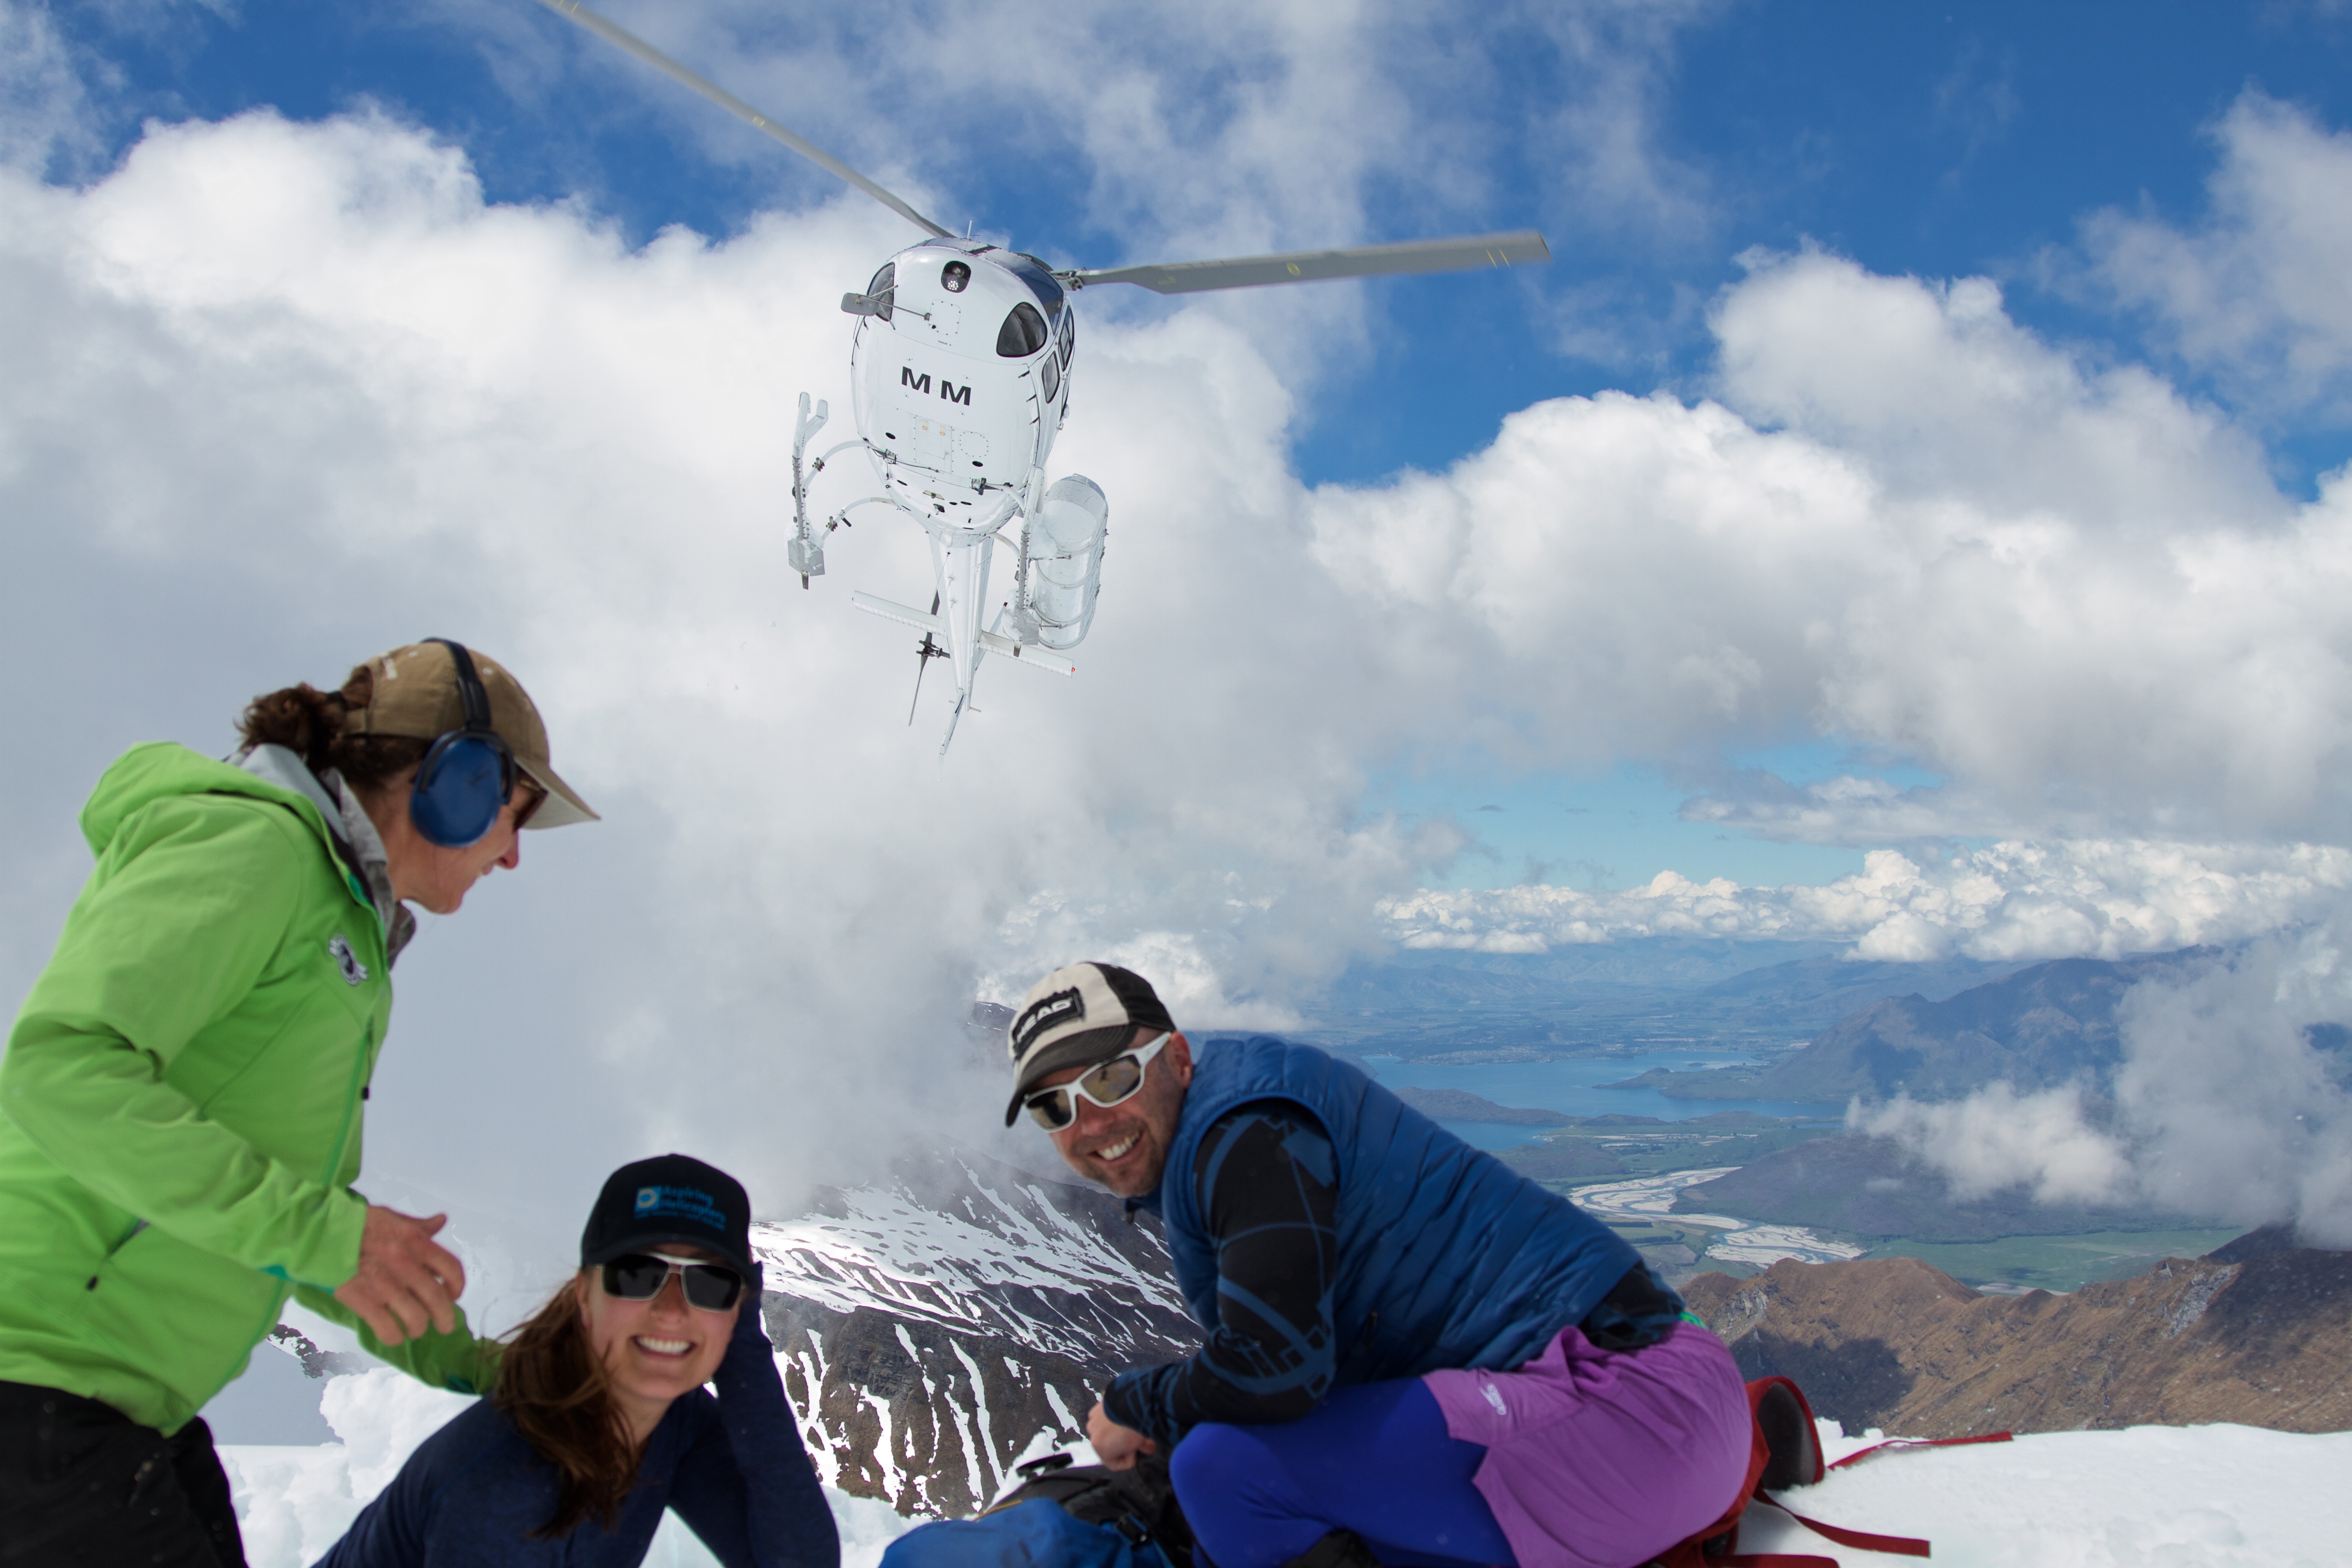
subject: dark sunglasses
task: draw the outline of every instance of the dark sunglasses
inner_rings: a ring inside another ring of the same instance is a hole
[[[672,1272],[681,1275],[684,1293],[688,1304],[704,1310],[721,1311],[734,1306],[743,1292],[745,1280],[738,1271],[725,1266],[630,1253],[601,1265],[604,1291],[614,1298],[628,1300],[649,1300],[657,1295]]]
[[[1124,1102],[1141,1089],[1150,1062],[1162,1050],[1171,1036],[1165,1032],[1139,1047],[1100,1064],[1070,1083],[1038,1091],[1024,1102],[1035,1122],[1051,1131],[1070,1127],[1078,1114],[1073,1095],[1082,1095],[1095,1105],[1107,1109]]]
[[[518,781],[526,796],[517,807],[513,822],[513,830],[520,831],[548,799],[550,792],[525,778]]]

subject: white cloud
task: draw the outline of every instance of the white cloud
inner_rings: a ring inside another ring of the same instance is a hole
[[[89,100],[79,70],[47,7],[23,0],[0,0],[0,166],[41,174],[60,153],[87,153],[90,141],[84,124]]]
[[[1941,1172],[1956,1199],[1972,1201],[2009,1187],[2027,1186],[2037,1202],[2047,1204],[2106,1204],[2128,1194],[2133,1172],[2117,1141],[2084,1125],[2080,1089],[2069,1087],[2019,1096],[2008,1083],[2001,1082],[1960,1100],[1927,1105],[1902,1096],[1884,1105],[1850,1107],[1847,1125],[1865,1134],[1897,1139]]]
[[[1878,278],[1839,258],[1765,258],[1717,308],[1726,404],[1610,394],[1544,403],[1510,416],[1495,444],[1441,474],[1317,491],[1309,512],[1319,564],[1381,618],[1381,642],[1412,685],[1438,675],[1459,683],[1477,739],[1496,754],[1534,763],[1593,765],[1618,755],[1675,757],[1821,733],[1906,755],[1957,782],[1944,795],[1907,801],[1910,833],[2266,840],[2333,838],[2352,805],[2352,626],[2337,611],[2352,584],[2352,482],[2340,473],[2306,506],[2279,497],[2252,442],[2140,370],[2089,371],[2009,321],[1991,285]],[[1814,802],[1853,841],[1885,826],[1877,799]]]
[[[1914,859],[1892,849],[1868,852],[1864,871],[1819,886],[1745,887],[1720,879],[1699,884],[1669,870],[1642,888],[1603,892],[1549,886],[1413,893],[1387,900],[1380,908],[1395,939],[1407,947],[1507,952],[1664,935],[1852,942],[1857,957],[1917,963],[1958,953],[1984,960],[2108,957],[2240,941],[2327,915],[2352,887],[2352,849],[2302,845],[2278,847],[2062,840],[2040,845],[2014,842]]]
[[[2142,980],[2124,997],[2117,1013],[2122,1058],[2102,1108],[2092,1108],[2081,1085],[2021,1096],[2004,1081],[1958,1100],[1926,1105],[1908,1099],[1849,1108],[1848,1123],[1860,1131],[1895,1138],[1943,1175],[1962,1199],[2021,1185],[2044,1203],[2138,1203],[2242,1225],[2291,1221],[2313,1245],[2352,1246],[2352,1096],[2305,1033],[2311,1024],[2341,1022],[2352,1008],[2352,971],[2346,963],[2345,933],[2352,907],[2339,903],[2329,920],[2296,935],[2267,938],[2177,977]]]
[[[2338,422],[2352,402],[2352,292],[2343,285],[2352,263],[2352,132],[2329,129],[2305,110],[2249,88],[2211,130],[2221,161],[2209,182],[2209,209],[2198,225],[2185,228],[2149,214],[2106,209],[2083,226],[2094,278],[2116,300],[2153,316],[2179,353],[2193,364],[2218,373],[2235,395],[2273,416],[2308,411]]]

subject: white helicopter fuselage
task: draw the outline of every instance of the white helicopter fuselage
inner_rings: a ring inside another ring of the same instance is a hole
[[[1098,488],[1075,475],[1048,489],[1044,469],[1067,408],[1076,321],[1066,292],[1042,263],[969,238],[931,239],[898,253],[877,273],[865,295],[844,302],[861,315],[851,360],[855,421],[891,505],[919,521],[929,534],[939,601],[929,619],[955,669],[957,717],[968,704],[978,663],[986,651],[1067,648],[1082,639],[1092,618],[1108,509]],[[1012,593],[993,598],[988,590],[996,542],[1015,523],[1020,549]],[[860,600],[885,614],[907,607]]]

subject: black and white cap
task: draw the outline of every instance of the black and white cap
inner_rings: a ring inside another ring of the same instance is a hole
[[[1116,965],[1091,962],[1067,965],[1050,973],[1031,988],[1008,1028],[1008,1044],[1015,1072],[1015,1089],[1004,1118],[1009,1127],[1017,1117],[1024,1100],[1038,1080],[1059,1070],[1105,1060],[1127,1049],[1138,1026],[1171,1033],[1176,1026],[1149,982],[1134,972]]]

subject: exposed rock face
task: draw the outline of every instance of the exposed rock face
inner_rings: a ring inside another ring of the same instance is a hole
[[[1839,1419],[1851,1433],[1872,1426],[1909,1436],[1949,1436],[2004,1429],[2029,1432],[2227,1422],[2306,1433],[2352,1428],[2352,1254],[2286,1247],[2166,1261],[2139,1278],[2097,1284],[2068,1296],[1983,1297],[1925,1263],[1906,1258],[1832,1264],[1780,1263],[1746,1281],[1707,1273],[1681,1287],[1691,1304],[1729,1344],[1747,1378],[1785,1373],[1804,1388],[1818,1415]]]
[[[1092,1189],[1047,1181],[975,1155],[902,1165],[891,1185],[830,1192],[801,1220],[754,1225],[751,1240],[766,1272],[763,1321],[784,1364],[786,1392],[805,1424],[804,1436],[825,1479],[851,1493],[887,1500],[903,1513],[969,1514],[994,1496],[1019,1460],[1079,1440],[1087,1410],[1117,1371],[1188,1354],[1198,1336],[1183,1310],[1158,1231],[1128,1221],[1121,1201]]]

